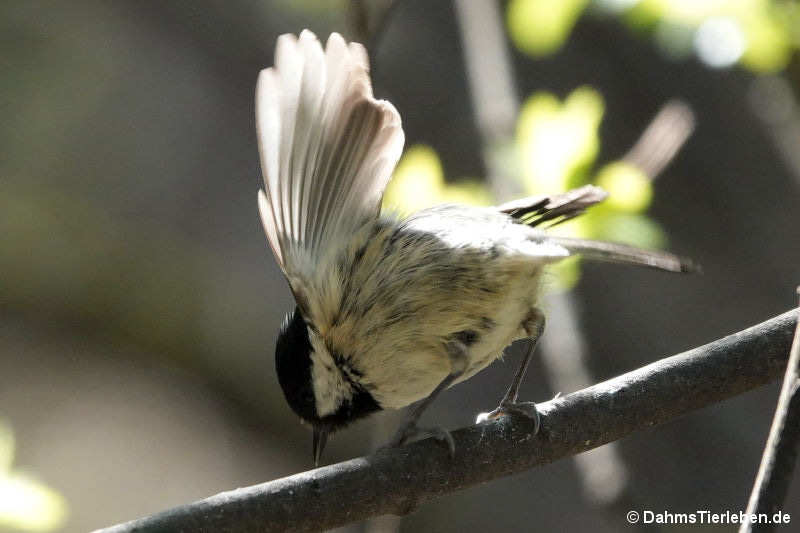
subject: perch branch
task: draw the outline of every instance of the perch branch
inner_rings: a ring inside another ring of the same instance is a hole
[[[457,454],[452,459],[439,441],[430,439],[261,484],[228,492],[103,530],[107,533],[178,531],[221,532],[320,531],[383,514],[403,514],[428,501],[455,491],[539,466],[615,441],[637,430],[649,428],[775,380],[784,372],[798,313],[792,310],[748,329],[678,355],[670,357],[577,392],[540,404],[543,425],[538,435],[531,435],[533,425],[526,420],[504,419],[453,431]]]
[[[767,442],[746,511],[747,520],[741,526],[740,533],[748,533],[755,528],[761,531],[774,530],[774,524],[751,523],[749,517],[762,514],[772,517],[776,512],[781,511],[792,477],[800,444],[800,324],[798,324],[795,334],[783,383]]]

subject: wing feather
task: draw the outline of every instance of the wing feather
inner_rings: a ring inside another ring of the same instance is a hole
[[[550,221],[549,226],[554,226],[580,215],[588,208],[603,201],[608,196],[607,192],[599,187],[590,185],[585,186],[562,193],[549,195],[533,196],[505,203],[496,208],[531,227]]]
[[[356,42],[348,44],[336,33],[331,35],[324,50],[314,34],[305,29],[299,36],[283,35],[277,41],[274,66],[260,72],[256,90],[256,123],[264,186],[258,198],[260,216],[270,245],[296,296],[299,289],[293,281],[306,277],[316,262],[366,222],[378,215],[383,193],[401,153],[404,139],[399,115],[391,103],[373,98],[366,50]]]

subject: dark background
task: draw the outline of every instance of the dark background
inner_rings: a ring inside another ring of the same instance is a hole
[[[286,406],[274,375],[273,349],[276,330],[293,301],[266,244],[255,207],[260,175],[253,119],[253,92],[257,71],[271,64],[276,36],[308,27],[322,37],[335,30],[352,36],[344,4],[204,0],[161,2],[4,2],[0,8],[0,105],[0,416],[16,435],[14,470],[27,472],[62,496],[70,512],[59,529],[78,532],[134,518],[209,495],[295,473],[310,467],[310,435]],[[605,98],[600,160],[611,161],[626,152],[664,102],[678,96],[693,108],[698,127],[682,151],[656,182],[651,215],[667,233],[670,248],[703,264],[703,276],[682,277],[609,265],[587,265],[575,293],[592,373],[598,381],[755,324],[795,306],[794,288],[800,281],[800,177],[781,141],[800,150],[794,95],[784,93],[777,114],[757,95],[768,77],[737,67],[717,71],[692,58],[671,59],[614,17],[583,15],[562,50],[539,60],[513,51],[519,96],[546,89],[562,98],[581,84],[595,87]],[[353,529],[421,531],[619,530],[628,508],[676,512],[744,510],[779,392],[777,383],[624,440],[619,449],[628,467],[628,495],[622,508],[587,499],[570,460],[447,497],[398,522],[389,520]],[[391,13],[373,56],[375,93],[393,102],[402,115],[408,146],[423,142],[436,148],[448,177],[485,174],[453,6],[447,1],[403,0]],[[448,392],[427,413],[426,420],[457,428],[497,404],[517,361],[513,356]],[[325,457],[330,463],[370,452],[380,416],[333,438]],[[554,394],[535,361],[523,391],[526,396],[541,401]],[[785,509],[800,521],[800,489],[795,481]],[[781,77],[796,91],[794,60]]]

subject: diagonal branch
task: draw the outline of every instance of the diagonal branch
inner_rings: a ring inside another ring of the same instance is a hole
[[[771,518],[776,512],[781,511],[792,477],[800,445],[800,324],[798,324],[791,350],[781,391],[766,446],[747,507],[745,522],[741,526],[740,533],[748,533],[753,530],[770,531],[774,529],[774,524],[752,523],[750,519],[763,513]]]
[[[383,514],[402,514],[413,510],[417,505],[460,489],[540,466],[617,440],[635,431],[652,427],[780,378],[786,365],[798,312],[792,310],[748,329],[678,355],[661,360],[618,377],[540,405],[542,428],[537,436],[531,435],[532,424],[525,420],[502,420],[453,431],[456,447],[455,458],[450,458],[444,445],[430,439],[250,487],[233,490],[148,517],[102,530],[107,533],[173,531],[227,532],[318,531]]]

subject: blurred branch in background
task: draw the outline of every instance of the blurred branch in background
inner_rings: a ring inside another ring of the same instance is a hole
[[[791,170],[797,186],[800,187],[800,152],[797,148],[800,137],[800,112],[791,84],[782,76],[764,76],[753,81],[750,90],[750,105],[756,116],[760,118],[765,127],[766,132],[771,136],[778,151]]]
[[[226,531],[230,533],[264,531],[320,531],[378,515],[408,513],[422,503],[464,488],[542,465],[598,447],[639,430],[646,429],[777,379],[786,367],[793,331],[797,324],[798,310],[792,310],[748,329],[678,355],[667,358],[580,391],[540,404],[543,428],[533,436],[533,424],[526,420],[501,419],[495,422],[467,427],[453,432],[457,452],[452,458],[436,439],[428,439],[403,447],[384,450],[372,456],[343,462],[252,487],[237,489],[149,517],[101,530],[106,533],[173,531]]]
[[[487,170],[487,180],[495,200],[505,201],[520,193],[521,189],[514,178],[517,173],[514,168],[509,168],[511,162],[515,161],[512,150],[514,128],[519,114],[519,101],[500,10],[499,2],[477,2],[469,0],[455,0],[454,4],[460,28],[473,111],[477,128],[481,136],[484,162]]]
[[[754,524],[748,519],[755,515],[765,514],[770,517],[782,510],[792,480],[800,444],[800,322],[798,322],[783,382],[770,432],[746,511],[746,522],[740,526],[740,533],[753,531]],[[758,530],[774,530],[774,524],[763,525],[759,523]],[[796,291],[800,295],[800,286]]]
[[[593,381],[587,363],[588,352],[586,342],[578,316],[578,301],[569,293],[554,293],[547,296],[545,301],[548,315],[548,329],[542,338],[540,352],[548,380],[556,391],[566,391],[577,390]],[[605,506],[612,506],[616,504],[632,508],[621,501],[628,485],[628,469],[618,449],[613,442],[606,446],[597,448],[588,453],[574,457],[584,496],[588,501]],[[609,513],[609,520],[619,520],[620,513]]]
[[[655,179],[674,158],[693,132],[695,125],[694,113],[686,103],[678,100],[673,100],[664,105],[650,123],[635,144],[622,159],[635,166],[651,179]]]
[[[575,390],[593,381],[587,363],[587,348],[578,317],[580,304],[569,291],[549,294],[546,300],[546,307],[551,318],[541,344],[541,352],[549,380],[556,390]],[[623,161],[637,167],[646,177],[653,179],[669,164],[691,134],[694,128],[694,115],[687,105],[677,100],[668,103],[660,110],[628,153],[623,157]],[[585,494],[589,500],[608,506],[634,509],[630,494],[626,496],[628,469],[618,449],[612,444],[575,458]],[[610,518],[618,520],[622,513],[612,513]]]

